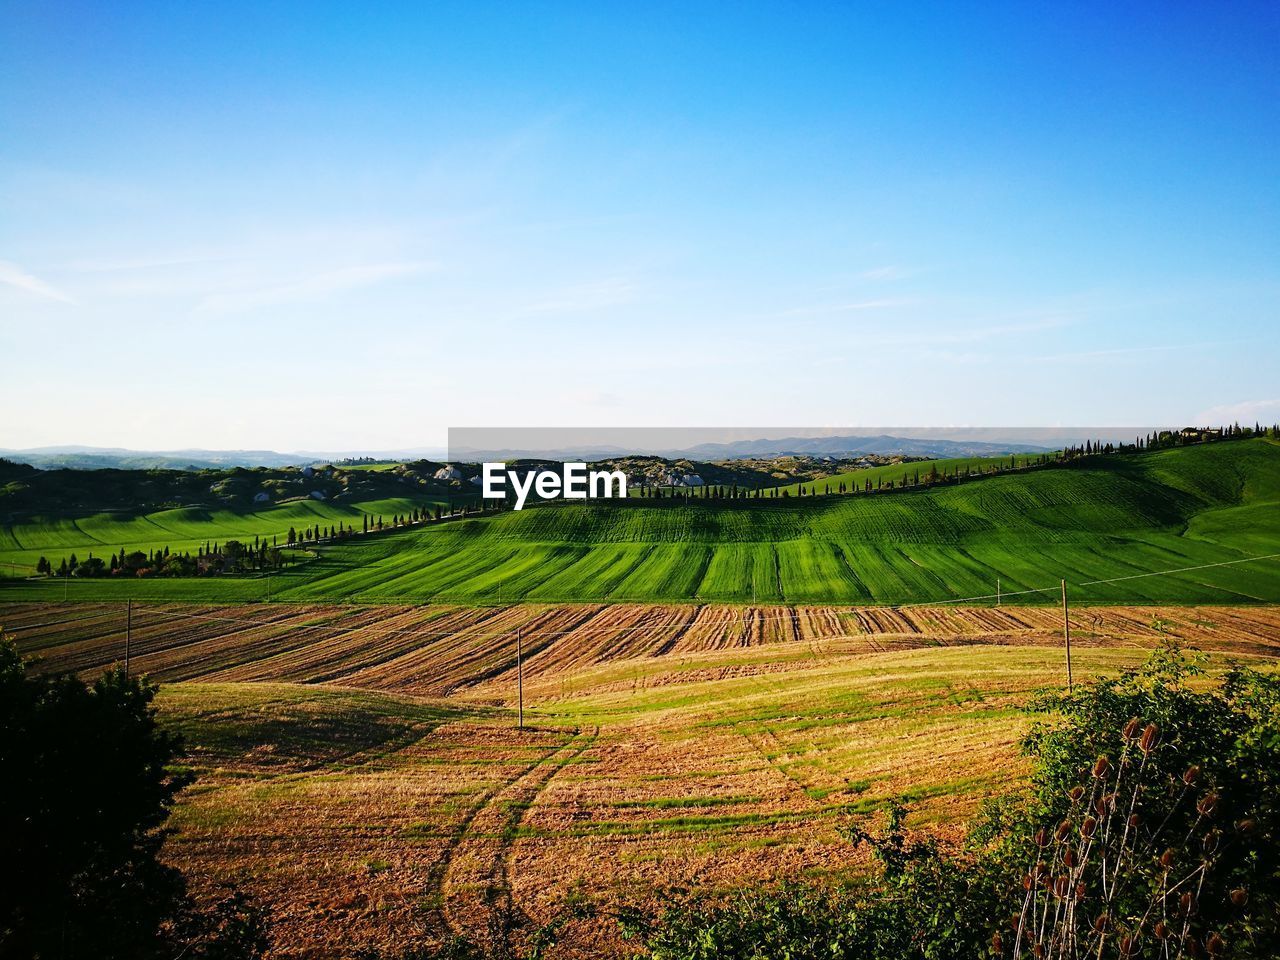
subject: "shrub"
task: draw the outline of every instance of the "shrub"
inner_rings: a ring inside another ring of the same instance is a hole
[[[198,907],[187,895],[184,877],[157,857],[165,836],[164,824],[178,791],[190,781],[171,769],[182,743],[157,725],[153,704],[156,688],[147,681],[113,669],[89,685],[70,675],[32,676],[10,642],[0,637],[0,872],[0,956],[114,960],[187,957],[226,960],[259,956],[265,947],[262,916],[238,893],[209,908]]]
[[[881,867],[873,876],[838,890],[797,885],[718,900],[689,898],[654,921],[630,915],[627,927],[645,939],[652,960],[731,958],[939,960],[993,956],[1060,960],[1206,957],[1257,960],[1274,957],[1280,930],[1280,681],[1256,671],[1235,667],[1217,684],[1202,676],[1202,661],[1171,647],[1158,651],[1141,667],[1064,694],[1043,695],[1030,708],[1042,715],[1022,744],[1034,764],[1029,788],[988,804],[961,850],[948,854],[932,840],[911,840],[903,829],[904,808],[890,804],[885,829],[874,836],[857,824],[846,831],[851,840],[870,845]]]
[[[1157,652],[1143,668],[1085,687],[1075,694],[1044,696],[1033,706],[1056,717],[1036,725],[1025,744],[1037,761],[1026,823],[1020,831],[1009,833],[1006,849],[1022,847],[1021,902],[1007,936],[995,935],[991,950],[1007,956],[1091,957],[1190,956],[1271,957],[1278,938],[1280,788],[1280,680],[1257,672],[1234,667],[1220,684],[1197,690],[1192,684],[1202,669],[1199,661],[1170,648]]]

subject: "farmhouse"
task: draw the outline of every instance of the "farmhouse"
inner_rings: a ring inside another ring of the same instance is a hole
[[[1183,428],[1180,432],[1181,437],[1185,439],[1219,439],[1222,435],[1222,429],[1205,427],[1201,428],[1188,426]]]

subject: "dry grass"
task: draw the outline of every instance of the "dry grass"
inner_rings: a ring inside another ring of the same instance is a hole
[[[956,837],[983,797],[1007,790],[1025,773],[1015,747],[1028,722],[1018,708],[1035,690],[1063,682],[1059,613],[1055,609],[627,607],[397,608],[264,606],[189,609],[170,606],[135,609],[134,666],[173,682],[161,694],[162,715],[187,735],[200,780],[183,798],[167,854],[205,885],[235,879],[272,906],[279,953],[290,957],[342,957],[362,948],[432,944],[457,931],[483,941],[495,917],[512,916],[526,928],[554,917],[568,897],[585,897],[605,910],[625,902],[659,905],[670,888],[723,888],[844,875],[861,867],[837,827],[899,795],[912,798],[914,825]],[[1163,635],[1181,638],[1216,654],[1269,660],[1280,643],[1280,610],[1253,608],[1087,608],[1074,618],[1077,678],[1136,664]],[[120,651],[119,611],[111,607],[23,607],[3,612],[25,649],[42,653],[47,667],[97,671]],[[584,957],[626,951],[608,917],[571,923],[558,955]],[[514,730],[514,627],[520,624],[526,649],[526,731]]]

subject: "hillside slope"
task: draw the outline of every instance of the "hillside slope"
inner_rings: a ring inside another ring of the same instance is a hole
[[[961,484],[901,493],[758,501],[627,501],[545,505],[489,518],[360,538],[322,549],[319,559],[273,579],[276,598],[479,602],[523,599],[553,601],[768,601],[844,603],[911,603],[984,596],[997,590],[1018,600],[1047,601],[1065,577],[1077,599],[1117,602],[1280,602],[1280,561],[1219,565],[1163,577],[1146,574],[1280,552],[1280,442],[1251,440],[1087,460],[1068,466],[976,479]],[[103,597],[153,595],[175,599],[258,599],[264,591],[259,580],[72,584],[72,592]]]

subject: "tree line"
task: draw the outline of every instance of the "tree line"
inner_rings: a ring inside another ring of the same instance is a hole
[[[290,551],[347,538],[483,512],[483,507],[467,505],[447,511],[438,505],[433,509],[417,508],[390,516],[364,514],[359,532],[353,525],[342,522],[298,528],[290,525],[282,545],[277,534],[268,538],[255,535],[252,543],[231,539],[221,542],[207,541],[192,554],[189,550],[173,551],[168,547],[129,551],[125,547],[104,560],[91,552],[82,560],[74,552],[62,558],[56,567],[46,556],[40,556],[36,565],[37,575],[62,578],[143,577],[185,577],[278,572],[296,560]]]

